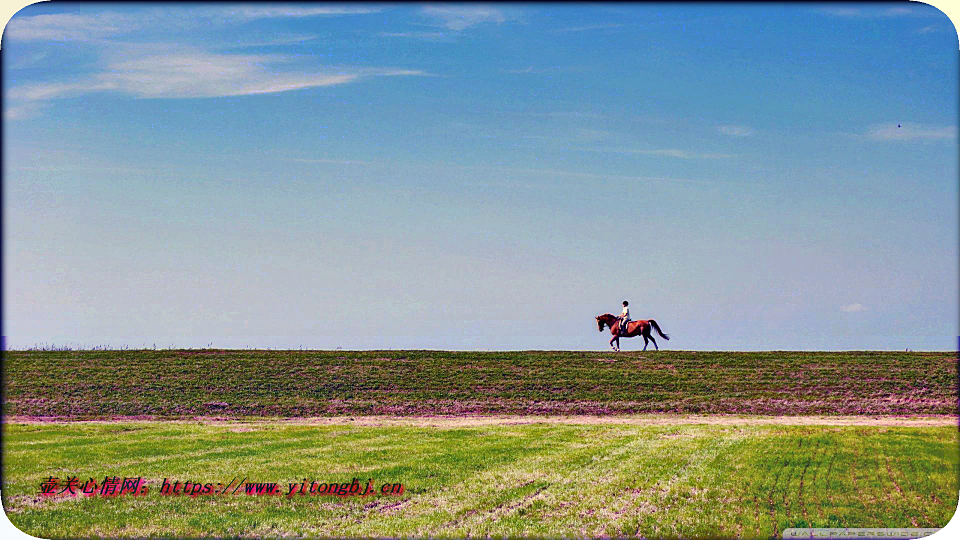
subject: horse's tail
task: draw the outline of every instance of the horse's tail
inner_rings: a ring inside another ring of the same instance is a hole
[[[666,340],[670,339],[668,335],[664,334],[661,330],[656,321],[651,319],[649,322],[659,335]]]

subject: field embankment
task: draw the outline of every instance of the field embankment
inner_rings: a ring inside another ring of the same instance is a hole
[[[958,390],[956,353],[844,352],[701,352],[677,351],[608,353],[551,351],[513,352],[382,351],[349,352],[333,351],[148,350],[144,351],[4,351],[5,414],[20,417],[82,419],[122,417],[179,418],[210,416],[230,418],[259,417],[478,415],[616,415],[646,413],[769,415],[956,415]]]

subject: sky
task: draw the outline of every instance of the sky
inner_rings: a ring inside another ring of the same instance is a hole
[[[43,3],[27,6],[6,23],[1,45],[3,85],[3,333],[8,348],[48,347],[545,350],[604,350],[611,335],[598,332],[595,315],[618,312],[628,299],[633,319],[654,319],[672,339],[660,347],[690,350],[956,350],[958,342],[958,206],[958,58],[958,32],[946,14],[925,4],[331,4]],[[620,343],[626,351],[643,348],[635,338]]]

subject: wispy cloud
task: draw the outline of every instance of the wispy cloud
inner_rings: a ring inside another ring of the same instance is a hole
[[[567,178],[584,181],[609,182],[633,182],[642,183],[653,182],[709,184],[713,181],[693,178],[677,177],[617,175],[597,173],[585,173],[560,169],[515,167],[499,165],[465,165],[446,162],[404,162],[395,160],[376,162],[361,160],[331,159],[322,158],[288,158],[294,162],[312,164],[327,164],[338,165],[383,167],[394,169],[400,167],[418,170],[469,171],[482,173],[483,177],[496,178],[509,174],[539,176],[550,179]],[[484,181],[488,185],[518,185],[515,179],[499,181]],[[565,182],[565,186],[574,185]],[[542,184],[531,184],[538,186]]]
[[[366,166],[377,165],[381,165],[378,163],[362,160],[324,159],[326,158],[291,158],[290,161],[301,163],[316,164],[350,165],[362,165]]]
[[[227,54],[211,51],[217,44],[204,43],[198,46],[185,46],[184,41],[164,42],[144,42],[138,32],[161,29],[187,34],[196,26],[222,25],[233,26],[253,20],[266,18],[317,17],[372,13],[386,9],[372,6],[300,5],[250,5],[189,9],[147,10],[128,15],[116,13],[36,15],[15,17],[7,26],[5,38],[24,41],[81,41],[99,51],[99,68],[66,80],[45,80],[7,88],[4,117],[9,120],[20,120],[35,116],[44,110],[52,100],[98,92],[107,92],[139,98],[201,98],[263,94],[350,83],[361,79],[382,76],[427,75],[421,71],[398,68],[370,68],[316,65],[306,56]],[[314,39],[316,35],[286,33],[270,35],[255,41],[259,45],[294,43]],[[122,41],[135,30],[140,41]]]
[[[15,40],[28,41],[93,41],[128,33],[142,28],[153,29],[160,27],[187,28],[200,24],[239,24],[261,19],[284,18],[327,17],[375,13],[382,12],[384,8],[374,6],[298,5],[241,5],[192,9],[167,8],[162,11],[150,10],[128,15],[109,11],[96,14],[80,14],[72,13],[29,16],[17,16],[10,20],[5,31],[5,37]]]
[[[9,106],[4,109],[3,116],[4,120],[23,120],[33,118],[39,115],[46,107],[46,103],[42,102],[26,102],[13,106]]]
[[[599,30],[603,30],[620,28],[624,26],[623,24],[615,23],[603,23],[599,24],[596,24],[580,26],[555,29],[550,32],[555,33],[562,33],[581,32]]]
[[[865,138],[872,140],[886,141],[909,140],[952,140],[957,138],[958,130],[957,126],[932,126],[914,123],[891,123],[875,124],[867,128]]]
[[[315,34],[282,33],[278,32],[271,35],[258,35],[239,43],[245,47],[255,47],[284,45],[302,43],[317,39],[321,35]]]
[[[383,11],[382,7],[366,6],[352,6],[348,5],[342,6],[331,5],[317,6],[292,4],[294,5],[241,5],[234,7],[216,8],[212,11],[226,17],[245,20],[252,20],[264,18],[298,18],[324,16],[334,16],[377,13]]]
[[[844,305],[840,307],[841,311],[850,313],[867,311],[868,309],[867,307],[859,303],[854,303],[852,304]]]
[[[566,67],[557,66],[537,67],[530,66],[523,68],[505,69],[501,70],[501,73],[510,74],[555,74],[578,73],[587,71],[587,67],[577,66],[564,66]]]
[[[525,116],[554,118],[565,119],[608,119],[608,116],[592,112],[576,111],[556,111],[552,112],[527,112],[519,113]]]
[[[442,26],[450,30],[461,31],[470,27],[485,23],[495,23],[500,24],[508,20],[508,15],[502,10],[493,6],[477,5],[433,6],[426,6],[422,8],[422,14],[437,21]]]
[[[816,10],[823,14],[836,17],[859,18],[881,18],[914,17],[932,16],[941,13],[934,8],[921,4],[922,7],[892,7],[880,8],[879,6],[863,7],[842,6],[832,7],[824,7]]]
[[[111,63],[106,70],[78,80],[24,85],[10,89],[7,96],[10,100],[20,101],[7,111],[7,119],[18,119],[39,111],[38,103],[60,98],[76,96],[94,92],[113,92],[140,98],[202,98],[262,94],[349,83],[365,77],[415,75],[427,75],[421,71],[389,68],[359,68],[305,67],[302,62],[280,55],[231,55],[192,51],[168,54],[154,55]]]
[[[729,154],[717,153],[700,153],[674,149],[658,149],[656,150],[638,151],[635,153],[651,155],[656,155],[672,157],[683,159],[725,159],[733,156]]]
[[[739,125],[725,125],[717,127],[721,133],[732,136],[740,137],[744,137],[752,135],[753,129],[747,126]]]
[[[435,32],[419,31],[412,31],[408,32],[383,32],[377,35],[384,37],[392,37],[413,38],[431,41],[447,41],[452,40],[454,36],[449,33],[440,31]]]
[[[652,155],[670,157],[689,160],[702,159],[724,159],[733,157],[732,155],[721,153],[703,153],[677,149],[637,149],[609,148],[599,147],[597,148],[583,148],[583,150],[590,151],[625,154]]]
[[[43,40],[48,41],[82,41],[107,37],[131,31],[139,27],[138,23],[118,14],[110,12],[94,15],[66,14],[56,14],[14,17],[9,22],[4,33],[6,38],[14,40],[29,41]]]

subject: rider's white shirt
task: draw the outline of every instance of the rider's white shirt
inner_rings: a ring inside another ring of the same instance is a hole
[[[628,307],[624,307],[622,311],[621,316],[622,317],[625,319],[629,319],[630,318],[629,311]]]

